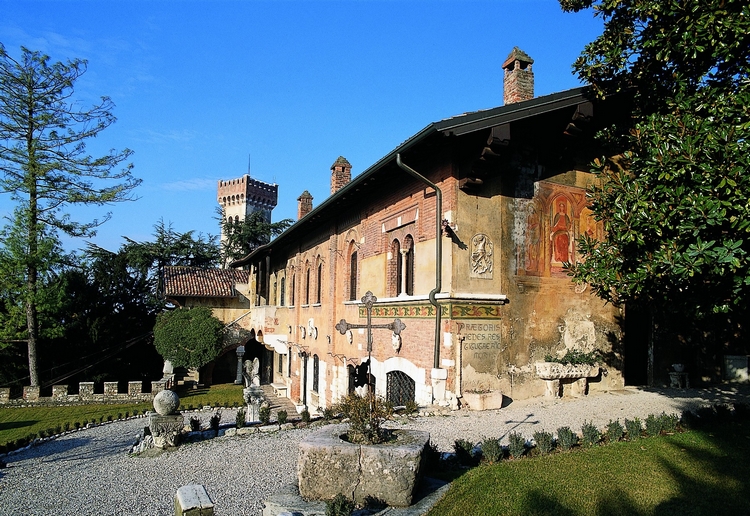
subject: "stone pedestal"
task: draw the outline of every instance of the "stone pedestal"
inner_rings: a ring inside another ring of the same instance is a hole
[[[350,443],[342,439],[350,427],[346,424],[338,425],[329,425],[309,435],[299,446],[298,469],[299,492],[303,498],[314,500],[331,500],[340,492],[352,497],[356,503],[362,504],[368,496],[378,499],[390,506],[403,507],[411,505],[416,487],[423,473],[422,464],[426,447],[429,442],[429,433],[421,431],[400,429],[394,431],[395,441],[375,445]]]
[[[148,412],[149,428],[153,438],[154,446],[158,448],[176,447],[179,443],[179,438],[184,425],[184,419],[181,413],[175,414],[164,415],[154,412]]]
[[[535,365],[537,376],[545,381],[545,397],[563,397],[563,391],[565,384],[570,386],[569,392],[572,397],[586,396],[588,388],[588,378],[595,377],[599,374],[600,369],[598,365],[590,365],[580,364],[576,365],[551,362],[536,362]]]
[[[27,401],[38,401],[40,396],[40,390],[39,386],[23,386],[23,399]]]
[[[251,385],[243,390],[243,397],[247,407],[247,420],[251,422],[260,421],[259,410],[260,406],[265,399],[263,389],[258,385]]]

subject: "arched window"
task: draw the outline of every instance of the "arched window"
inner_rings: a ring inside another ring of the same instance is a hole
[[[281,306],[285,306],[285,291],[286,285],[285,278],[286,277],[282,276],[280,282],[280,296],[279,305]]]
[[[350,247],[352,251],[350,255],[349,266],[349,294],[348,298],[351,302],[357,299],[357,251],[353,247],[353,241]]]
[[[313,372],[312,389],[315,393],[319,391],[319,358],[316,353],[313,357]]]
[[[306,266],[305,277],[305,294],[304,303],[305,305],[309,305],[310,301],[310,270],[309,265],[307,268]]]
[[[415,401],[415,381],[405,373],[401,371],[393,371],[386,374],[386,399],[395,406],[402,406],[411,401]]]
[[[323,279],[322,270],[322,263],[319,263],[317,270],[316,293],[316,303],[319,304],[322,302],[322,277]]]
[[[404,250],[402,250],[403,258],[403,266],[404,286],[401,292],[410,296],[414,295],[414,268],[415,264],[414,255],[414,241],[411,235],[407,235],[404,240]]]
[[[293,272],[292,275],[291,283],[290,296],[290,306],[294,306],[295,304],[295,298],[296,280],[296,276]]]
[[[401,255],[400,251],[401,247],[399,241],[394,239],[391,244],[391,258],[388,263],[388,279],[387,284],[389,297],[395,297],[400,293],[401,277],[401,272],[402,268],[401,263]]]

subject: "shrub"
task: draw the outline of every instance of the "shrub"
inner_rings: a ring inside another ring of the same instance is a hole
[[[121,420],[123,416],[122,412],[118,412],[117,417],[118,420]]]
[[[36,437],[40,438],[38,439],[42,439],[47,436],[45,430],[39,430],[37,433]]]
[[[382,426],[384,422],[392,417],[393,411],[393,406],[382,398],[370,393],[363,397],[355,393],[350,393],[335,405],[337,411],[342,413],[349,421],[350,426],[348,435],[351,442],[360,443],[376,443],[383,442],[387,436]]]
[[[410,400],[405,403],[405,408],[404,410],[405,414],[410,415],[416,414],[418,412],[419,408],[418,404],[414,401]]]
[[[636,417],[632,420],[625,419],[625,426],[627,434],[627,438],[630,440],[635,440],[641,437],[642,426],[641,422],[639,418]]]
[[[309,423],[311,419],[311,418],[309,410],[305,408],[300,414],[301,418],[302,423]]]
[[[558,442],[563,450],[568,450],[577,445],[578,441],[578,437],[569,427],[565,426],[557,429]]]
[[[60,434],[62,433],[62,429],[61,425],[58,424],[55,428],[55,434]]]
[[[589,446],[593,446],[597,444],[601,439],[601,435],[599,431],[596,426],[591,421],[587,422],[585,420],[581,428],[583,441],[585,445]]]
[[[80,429],[81,425],[81,423],[77,421],[74,424],[74,426],[76,430]]]
[[[271,413],[270,405],[264,404],[259,408],[259,418],[260,422],[264,425],[268,425],[270,421]]]
[[[244,408],[239,408],[236,413],[235,419],[235,423],[237,428],[243,428],[245,424],[246,413]]]
[[[334,419],[335,415],[335,413],[333,409],[328,407],[322,409],[322,415],[324,420],[327,421]]]
[[[277,419],[279,424],[282,425],[286,423],[287,421],[288,415],[286,411],[284,410],[279,410],[277,413]]]
[[[498,438],[485,438],[481,443],[480,447],[481,449],[483,460],[489,464],[493,464],[500,461],[503,457],[504,453],[502,446]]]
[[[616,442],[623,438],[625,431],[618,419],[614,421],[610,420],[606,428],[606,436],[608,442]]]
[[[200,431],[201,429],[201,422],[199,418],[195,416],[191,416],[189,420],[189,424],[191,431]]]
[[[660,418],[650,413],[645,420],[645,428],[647,436],[652,437],[658,436],[662,430],[662,423]]]
[[[599,358],[600,353],[597,349],[591,352],[585,353],[579,350],[568,350],[563,357],[556,357],[550,354],[545,356],[545,361],[559,363],[569,365],[594,365]]]
[[[65,422],[63,425],[64,431],[66,431],[66,432],[70,430],[70,422]]]
[[[46,430],[47,436],[50,437],[56,435],[55,429],[53,428],[49,428],[47,429]]]
[[[107,417],[107,421],[110,422],[113,420],[113,416],[112,415],[108,415]]]
[[[512,432],[508,435],[509,443],[509,451],[512,457],[518,459],[522,457],[526,449],[525,446],[525,438],[517,432]]]
[[[354,509],[354,502],[339,492],[332,500],[326,502],[326,516],[350,516]]]
[[[678,427],[679,423],[679,417],[675,414],[667,414],[663,411],[659,418],[661,421],[662,432],[672,433],[676,431]]]
[[[551,453],[554,449],[554,443],[553,434],[549,432],[543,431],[537,431],[533,433],[533,438],[535,442],[540,454],[545,455]]]
[[[426,471],[433,472],[439,468],[441,464],[441,454],[436,444],[429,442],[425,450],[425,465]]]
[[[187,410],[188,410],[192,411],[194,408],[193,404],[189,404],[187,408]]]
[[[476,460],[473,452],[474,444],[464,439],[458,439],[454,441],[454,451],[457,459],[460,464],[470,466],[474,466]]]
[[[221,411],[219,410],[214,413],[210,418],[210,428],[215,432],[218,434],[221,418]]]
[[[367,495],[364,500],[363,503],[364,508],[372,512],[378,512],[382,511],[388,507],[386,502],[370,495]]]

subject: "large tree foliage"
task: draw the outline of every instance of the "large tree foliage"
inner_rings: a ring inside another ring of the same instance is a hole
[[[131,155],[131,150],[114,151],[99,157],[91,157],[86,150],[87,141],[95,137],[116,120],[112,113],[113,103],[106,97],[89,109],[83,109],[72,99],[74,82],[86,71],[87,64],[84,60],[50,63],[48,56],[22,48],[20,60],[13,59],[0,44],[0,193],[8,193],[17,206],[16,215],[24,220],[18,226],[24,228],[23,248],[30,258],[25,265],[25,282],[22,294],[26,317],[30,384],[39,385],[36,348],[39,336],[38,295],[41,271],[40,246],[46,234],[61,231],[72,236],[86,236],[94,234],[96,227],[108,218],[86,222],[74,221],[65,210],[73,205],[102,205],[132,199],[131,192],[141,181],[132,177],[130,164],[118,172],[114,169]]]
[[[142,274],[147,275],[154,280],[155,294],[160,297],[162,293],[161,272],[165,266],[185,266],[205,268],[219,267],[221,260],[221,252],[215,236],[194,235],[193,231],[182,233],[175,231],[171,223],[165,224],[163,220],[159,220],[154,226],[153,241],[145,242],[138,242],[126,237],[126,244],[122,246],[120,252],[127,255],[129,265],[139,269]]]
[[[618,94],[632,100],[632,118],[624,125],[613,127],[601,135],[604,142],[621,151],[597,159],[594,166],[602,181],[589,193],[594,216],[603,222],[607,233],[603,242],[584,237],[578,242],[584,261],[570,267],[576,280],[588,282],[602,298],[618,303],[633,302],[649,306],[653,314],[679,313],[688,320],[720,313],[742,313],[747,310],[750,281],[750,175],[750,3],[741,0],[559,0],[564,9],[575,11],[591,7],[604,21],[604,33],[586,47],[573,68],[602,98]]]
[[[199,368],[213,360],[218,356],[223,347],[223,323],[214,316],[209,308],[203,307],[188,309],[177,309],[159,314],[154,329],[154,342],[157,350],[165,360],[170,360],[175,367]]]
[[[0,230],[0,313],[0,384],[20,387],[28,378],[28,359],[26,351],[22,354],[20,344],[28,344],[28,327],[25,290],[27,285],[26,274],[31,261],[39,273],[34,300],[40,325],[39,339],[43,340],[57,337],[63,333],[63,323],[55,316],[64,304],[65,296],[60,287],[60,277],[71,258],[64,254],[54,233],[42,231],[39,236],[38,252],[33,256],[26,252],[25,238],[28,232],[24,225],[26,219],[17,211],[11,221]],[[26,361],[26,375],[20,374]]]
[[[222,243],[222,253],[226,264],[244,257],[259,247],[268,243],[274,237],[286,230],[292,223],[291,219],[286,219],[276,222],[270,222],[261,211],[254,211],[241,220],[225,220],[221,216],[224,239]]]

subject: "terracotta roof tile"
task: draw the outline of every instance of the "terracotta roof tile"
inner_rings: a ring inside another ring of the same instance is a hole
[[[163,268],[163,275],[164,291],[166,296],[207,297],[229,298],[236,296],[235,284],[247,284],[249,280],[249,271],[236,269],[204,269],[195,267],[169,266]]]

